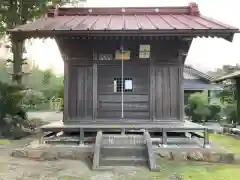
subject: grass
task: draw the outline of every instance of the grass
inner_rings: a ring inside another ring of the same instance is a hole
[[[161,159],[158,159],[158,164],[161,169],[161,172],[148,172],[148,170],[140,170],[136,172],[135,176],[129,176],[125,177],[125,179],[130,180],[163,180],[170,179],[171,176],[175,175],[175,176],[177,180],[177,177],[182,180],[239,180],[239,177],[235,177],[237,176],[235,175],[239,173],[240,165],[236,165],[214,164],[203,163],[191,162],[183,162],[169,161]],[[116,179],[119,180],[124,180],[124,178],[120,179]]]
[[[233,153],[236,154],[240,155],[240,140],[238,140],[233,137],[221,134],[210,134],[210,140],[214,143],[218,144],[218,145],[223,147]]]
[[[158,164],[161,169],[160,172],[149,172],[149,170],[144,168],[137,169],[133,169],[127,170],[129,169],[122,170],[120,168],[112,172],[107,173],[108,175],[104,172],[89,172],[85,174],[84,173],[81,177],[67,176],[62,177],[58,180],[82,180],[95,179],[97,176],[99,179],[114,180],[167,180],[167,179],[171,180],[170,176],[171,177],[175,176],[176,178],[174,180],[178,178],[180,180],[239,180],[239,177],[235,175],[239,173],[240,165],[235,165],[215,164],[195,162],[181,162],[164,160],[159,158],[157,161]]]
[[[4,139],[0,139],[0,145],[7,145],[12,143],[12,140]]]

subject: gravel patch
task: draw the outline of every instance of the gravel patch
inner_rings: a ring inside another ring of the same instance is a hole
[[[82,161],[78,160],[68,160],[62,159],[64,160],[48,161],[38,161],[29,159],[21,158],[17,158],[10,156],[11,151],[17,148],[21,148],[29,144],[34,140],[36,140],[36,137],[31,137],[26,139],[16,141],[12,144],[6,145],[1,145],[0,150],[0,180],[121,180],[126,178],[124,177],[130,177],[136,175],[136,168],[129,168],[123,167],[117,168],[111,171],[91,171],[86,163]]]

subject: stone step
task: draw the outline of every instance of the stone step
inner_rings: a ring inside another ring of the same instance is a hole
[[[114,157],[101,157],[100,160],[100,166],[147,166],[148,164],[148,160],[144,157],[133,157],[135,156],[131,157],[129,156],[125,157],[121,156],[121,157],[116,156]]]
[[[106,145],[110,144],[119,145],[140,145],[145,144],[145,141],[143,136],[141,135],[116,135],[106,134],[104,135],[103,136],[102,143],[100,144]]]
[[[142,156],[147,157],[147,150],[146,146],[142,145],[135,146],[137,145],[131,146],[121,145],[116,146],[110,145],[104,145],[100,150],[100,156],[105,157],[122,156],[133,156],[140,157]]]

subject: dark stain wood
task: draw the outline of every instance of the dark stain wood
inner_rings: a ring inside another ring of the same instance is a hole
[[[124,96],[123,98],[124,104],[123,108],[124,110],[125,118],[138,118],[140,119],[145,118],[149,118],[149,95],[148,97],[149,91],[149,68],[145,66],[134,66],[134,67],[129,64],[125,64],[123,69],[124,73],[124,77],[131,78],[133,79],[133,92],[124,92]],[[117,66],[99,66],[98,71],[99,72],[98,76],[99,88],[98,87],[99,106],[98,110],[100,118],[117,118],[115,117],[121,118],[121,92],[113,92],[113,85],[114,78],[121,78],[121,66],[119,65]]]
[[[64,85],[68,86],[69,92],[64,99],[69,101],[68,108],[68,117],[64,122],[74,120],[89,119],[89,121],[97,121],[97,119],[114,119],[117,121],[122,121],[130,119],[148,119],[154,121],[165,120],[182,120],[183,112],[183,93],[182,89],[183,85],[183,61],[179,60],[179,50],[188,50],[185,42],[178,40],[158,40],[152,41],[151,39],[139,40],[122,40],[120,36],[118,40],[87,40],[65,39],[58,43],[59,47],[68,58],[69,70],[69,82]],[[133,79],[133,92],[124,92],[124,119],[121,119],[121,92],[117,93],[113,91],[113,79],[121,77],[121,61],[117,60],[108,60],[102,61],[97,59],[98,53],[102,53],[115,55],[115,51],[123,44],[125,49],[131,50],[131,55],[130,60],[124,61],[124,77]],[[151,59],[139,59],[139,44],[151,44]]]
[[[93,120],[95,120],[97,116],[98,102],[98,98],[97,94],[98,90],[96,89],[98,89],[98,85],[97,76],[98,76],[97,65],[95,62],[93,65],[93,88],[92,92],[93,102],[92,100],[93,106],[92,104],[93,108]]]
[[[67,60],[65,58],[64,61],[64,108],[63,117],[63,121],[68,121],[69,119],[69,106],[70,108],[69,103],[69,87],[70,89],[69,82],[69,65]]]

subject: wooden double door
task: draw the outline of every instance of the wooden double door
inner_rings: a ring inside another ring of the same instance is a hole
[[[123,67],[120,65],[98,65],[98,97],[97,114],[97,118],[103,118],[120,119],[118,118],[127,119],[149,119],[150,115],[149,114],[149,67],[145,65],[145,66],[127,64]]]

